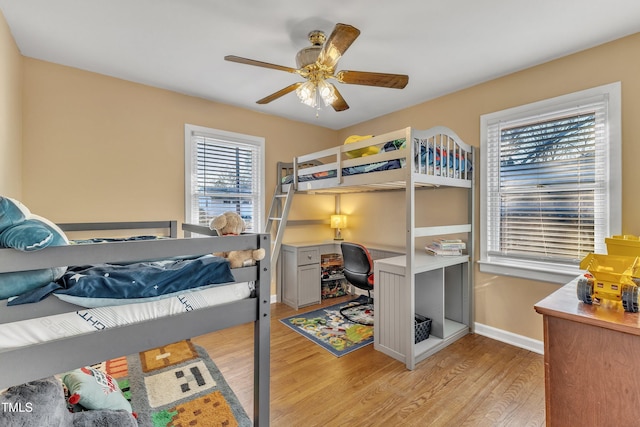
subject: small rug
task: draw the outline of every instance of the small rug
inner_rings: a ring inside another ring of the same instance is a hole
[[[340,313],[341,308],[368,300],[366,296],[361,296],[357,299],[329,306],[313,311],[292,316],[279,320],[284,324],[330,352],[335,356],[339,357],[361,348],[373,342],[373,326],[354,323],[344,318]],[[367,305],[365,310],[358,308],[360,319],[366,322],[367,318],[371,320],[373,309],[373,305]]]
[[[133,410],[137,413],[139,426],[157,427],[178,426],[252,426],[251,422],[235,395],[214,363],[204,349],[187,340],[120,358],[110,360],[94,367],[101,369],[116,379],[125,396],[130,400]]]

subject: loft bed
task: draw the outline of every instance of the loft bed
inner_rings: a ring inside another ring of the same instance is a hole
[[[404,189],[409,184],[418,187],[435,187],[442,186],[471,188],[473,172],[473,148],[464,142],[451,130],[441,125],[424,131],[407,128],[379,135],[353,143],[347,144],[296,157],[292,163],[279,162],[278,167],[278,179],[281,184],[280,193],[287,193],[290,185],[300,192],[336,193],[399,189]]]
[[[93,332],[66,331],[53,338],[35,338],[28,343],[6,338],[23,334],[11,335],[10,329],[17,325],[37,323],[61,331],[53,319],[74,315],[86,318],[92,309],[70,303],[51,295],[36,303],[7,306],[7,300],[0,301],[0,336],[5,336],[0,343],[0,389],[46,377],[105,360],[142,351],[244,323],[254,322],[254,425],[269,425],[270,313],[270,271],[267,262],[231,270],[234,281],[221,286],[192,291],[199,301],[208,298],[213,300],[197,306],[186,307],[178,313],[165,316],[161,310],[159,317],[147,319],[139,313],[154,312],[148,307],[155,302],[140,302],[105,309],[133,308],[135,321],[131,323],[107,325],[112,327],[95,327]],[[97,243],[84,243],[44,248],[33,252],[23,252],[13,249],[0,249],[0,274],[62,266],[76,266],[100,263],[132,264],[139,261],[158,260],[179,257],[206,255],[216,252],[264,248],[268,253],[270,249],[269,236],[265,234],[245,234],[238,236],[215,237],[215,232],[206,227],[184,224],[185,234],[195,233],[207,235],[198,237],[177,238],[177,221],[153,221],[147,222],[73,224],[57,224],[64,232],[88,230],[167,230],[165,238],[146,240],[115,239]],[[226,297],[225,302],[219,303],[215,291],[232,286],[241,289],[255,283],[255,292],[241,291],[240,296]],[[175,298],[186,302],[188,293]]]
[[[408,369],[414,369],[415,364],[473,330],[473,269],[467,265],[473,258],[474,200],[474,148],[467,144],[452,130],[442,125],[426,130],[406,128],[297,157],[290,163],[282,162],[278,164],[278,193],[336,194],[396,190],[405,192],[406,208],[406,255],[376,262],[376,286],[380,280],[385,285],[376,287],[374,302],[376,317],[374,328],[374,348],[405,363]],[[416,226],[416,189],[436,187],[455,187],[468,189],[468,223],[422,227]],[[424,249],[416,244],[416,239],[466,234],[467,253],[461,256],[437,257],[426,254]],[[435,316],[432,322],[432,339],[415,344],[416,332],[413,325],[417,310],[431,310]],[[442,284],[434,290],[436,303],[426,303],[419,301],[423,293],[423,282],[433,280]],[[444,281],[456,276],[457,285],[444,287]],[[382,293],[387,291],[389,303],[381,304]],[[275,248],[279,248],[277,233]]]

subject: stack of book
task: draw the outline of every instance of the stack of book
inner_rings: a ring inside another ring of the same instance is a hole
[[[441,256],[453,256],[462,255],[466,247],[466,243],[459,239],[436,239],[430,244],[425,247],[427,254]]]

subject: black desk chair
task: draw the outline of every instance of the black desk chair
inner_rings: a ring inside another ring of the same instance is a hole
[[[339,312],[347,319],[356,323],[362,323],[355,319],[351,318],[345,312],[354,307],[372,303],[371,292],[374,287],[374,281],[373,262],[369,252],[364,246],[355,243],[343,242],[341,246],[344,268],[344,275],[348,282],[354,286],[360,289],[366,290],[368,295],[368,299],[366,303],[360,303],[342,308]]]

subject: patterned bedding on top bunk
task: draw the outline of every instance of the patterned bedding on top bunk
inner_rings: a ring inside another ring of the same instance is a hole
[[[435,147],[430,144],[426,145],[416,141],[420,146],[420,159],[415,160],[416,173],[419,165],[422,169],[428,167],[429,175],[442,175],[460,177],[460,171],[464,171],[466,166],[468,172],[471,172],[472,167],[470,159],[461,158],[460,153],[451,151],[447,154],[447,150],[438,146]],[[342,175],[347,176],[403,168],[405,163],[405,159],[394,159],[390,160],[350,167],[346,167],[342,169]],[[309,174],[304,174],[304,169],[301,169],[298,181],[301,182],[333,178],[337,176],[337,170],[332,170]],[[387,152],[406,148],[406,141],[404,138],[385,143],[379,152]],[[293,175],[290,174],[282,178],[282,184],[289,184],[293,182]],[[447,175],[447,169],[449,169],[449,174]]]

